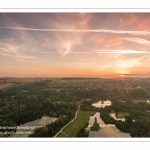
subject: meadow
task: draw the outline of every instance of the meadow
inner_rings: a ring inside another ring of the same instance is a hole
[[[69,137],[76,137],[77,134],[82,127],[85,126],[86,122],[90,121],[89,120],[89,117],[94,115],[96,112],[97,111],[84,111],[80,110],[78,113],[77,118],[63,130],[63,133],[67,134]]]

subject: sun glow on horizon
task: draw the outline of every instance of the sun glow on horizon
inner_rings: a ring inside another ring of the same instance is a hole
[[[129,69],[125,68],[118,68],[116,72],[117,75],[122,75],[129,74],[130,73]]]

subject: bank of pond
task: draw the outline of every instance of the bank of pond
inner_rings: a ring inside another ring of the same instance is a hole
[[[51,123],[56,121],[58,118],[54,117],[43,116],[43,117],[40,118],[42,119],[33,120],[35,121],[28,122],[19,126],[17,126],[17,130],[16,133],[12,134],[14,133],[10,134],[10,137],[27,137],[31,135],[29,134],[33,134],[36,129],[44,127],[48,124],[52,124]]]
[[[131,137],[130,134],[131,133],[124,133],[120,131],[120,130],[116,128],[114,124],[105,124],[103,120],[101,119],[100,114],[99,112],[96,112],[94,116],[90,116],[89,120],[89,124],[87,128],[85,129],[89,131],[89,137]],[[90,130],[93,125],[95,121],[95,118],[97,118],[97,123],[99,124],[100,130],[98,131],[92,131]]]
[[[98,133],[99,138],[101,135],[106,136],[108,137],[110,136],[114,137],[117,132],[118,129],[120,134],[116,136],[125,137],[150,137],[150,121],[149,117],[150,117],[149,111],[150,109],[150,105],[145,102],[141,102],[137,103],[127,101],[125,102],[113,102],[113,105],[109,105],[109,107],[106,106],[108,106],[108,102],[107,101],[107,105],[103,105],[106,104],[105,101],[100,101],[91,105],[99,108],[101,109],[97,112],[100,112],[100,117],[106,126],[101,123],[100,126],[101,128],[102,126],[101,134],[100,136],[97,131],[94,133],[90,131],[90,132],[89,136],[93,136],[95,137]],[[114,132],[115,130],[115,134],[113,135],[111,135],[112,128]],[[106,129],[104,128],[107,127]],[[109,125],[109,129],[108,127]]]

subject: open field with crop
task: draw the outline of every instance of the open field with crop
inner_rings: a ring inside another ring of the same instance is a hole
[[[35,82],[35,79],[33,78],[23,78],[19,77],[21,78],[7,78],[6,77],[5,82]]]
[[[52,83],[65,83],[69,82],[60,78],[56,78],[46,77],[3,77],[5,78],[0,78],[0,82],[33,82],[38,81],[36,82],[40,81],[47,80],[52,80]]]
[[[68,81],[60,79],[61,78],[51,78],[52,82],[50,83],[67,83]]]
[[[4,80],[2,79],[0,79],[0,83],[4,82]]]
[[[5,84],[0,84],[0,89],[3,89],[8,87],[14,84],[12,83],[3,83]]]

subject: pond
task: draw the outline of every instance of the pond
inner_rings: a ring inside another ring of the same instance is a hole
[[[101,108],[102,106],[104,108],[106,106],[110,106],[111,105],[111,101],[107,100],[105,101],[98,101],[97,103],[93,103],[92,106]]]
[[[58,118],[49,117],[45,116],[44,116],[40,119],[38,119],[31,122],[28,122],[22,125],[18,126],[17,127],[17,133],[9,135],[11,136],[9,137],[19,137],[17,138],[24,137],[29,137],[27,136],[34,132],[35,129],[41,127],[45,126],[50,123],[55,122]]]
[[[116,118],[116,117],[115,113],[110,113],[110,116],[114,118],[116,120],[126,121],[125,120],[125,118]]]
[[[28,127],[36,126],[34,127],[44,126],[48,124],[56,121],[58,119],[56,118],[44,116],[40,119],[38,119],[31,122],[28,122],[20,126],[30,126]]]
[[[100,131],[90,131],[89,136],[90,137],[103,137],[101,138],[106,137],[110,137],[108,138],[113,137],[131,137],[129,133],[124,133],[120,131],[120,130],[115,127],[115,125],[110,124],[106,125],[100,117],[100,113],[98,111],[94,116],[90,116],[89,120],[89,124],[87,128],[85,129],[90,130],[90,128],[93,124],[95,120],[95,116],[97,118],[97,122],[100,126]]]

